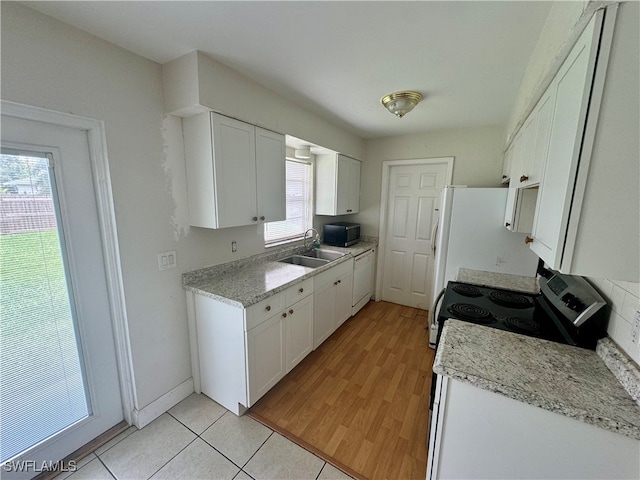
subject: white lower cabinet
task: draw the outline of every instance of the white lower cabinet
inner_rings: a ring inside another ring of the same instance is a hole
[[[353,258],[350,259],[336,266],[317,275],[314,279],[314,287],[315,295],[313,344],[315,349],[321,344],[343,323],[351,316],[352,306],[353,280]]]
[[[311,352],[313,345],[313,279],[307,279],[246,309],[204,296],[187,292],[194,386],[197,393],[202,392],[234,413],[239,415],[256,402],[306,356]]]
[[[313,296],[309,295],[304,299],[278,313],[256,327],[248,331],[246,337],[249,392],[249,405],[253,404],[275,385],[305,357],[312,351],[313,343]]]
[[[474,478],[493,479],[516,478],[561,479],[637,478],[640,466],[640,441],[593,425],[485,390],[460,381],[438,375],[431,424],[428,453],[427,479],[452,478]]]
[[[249,392],[249,405],[253,404],[282,378],[286,374],[285,361],[285,325],[282,317],[278,314],[249,331],[246,336],[247,352],[247,361]]]

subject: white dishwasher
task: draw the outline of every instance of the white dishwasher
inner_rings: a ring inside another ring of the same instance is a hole
[[[354,265],[353,286],[353,298],[352,315],[355,315],[370,299],[372,295],[372,285],[374,256],[375,250],[371,249],[355,257]]]

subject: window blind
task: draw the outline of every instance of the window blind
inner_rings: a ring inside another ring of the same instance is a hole
[[[312,224],[312,164],[286,159],[286,220],[266,223],[264,229],[265,243],[270,244],[301,237]]]

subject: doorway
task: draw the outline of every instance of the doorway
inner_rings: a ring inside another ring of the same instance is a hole
[[[90,130],[5,114],[3,103],[0,167],[0,289],[2,330],[0,352],[0,413],[2,425],[0,460],[4,478],[30,478],[40,471],[52,468],[56,462],[123,420],[128,403],[122,395],[114,328],[123,311],[113,299],[113,265],[104,259],[112,244],[105,236],[100,204],[105,196],[96,187]]]
[[[383,162],[383,177],[381,197],[380,234],[380,251],[377,298],[407,306],[428,310],[432,302],[432,285],[434,264],[433,249],[437,227],[441,192],[444,186],[451,183],[453,164],[453,157],[430,159],[389,161]]]

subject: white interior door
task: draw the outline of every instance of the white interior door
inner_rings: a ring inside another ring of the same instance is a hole
[[[86,131],[3,115],[0,166],[0,205],[3,209],[0,230],[2,332],[0,355],[1,434],[2,478],[30,478],[46,465],[59,460],[123,420],[123,412],[95,191]]]
[[[382,280],[382,300],[423,309],[429,309],[431,302],[431,284],[433,276],[433,253],[431,249],[432,238],[435,233],[435,223],[438,217],[438,204],[441,192],[447,182],[448,164],[434,164],[400,165],[390,167],[387,197],[387,206],[384,237],[384,258]]]

